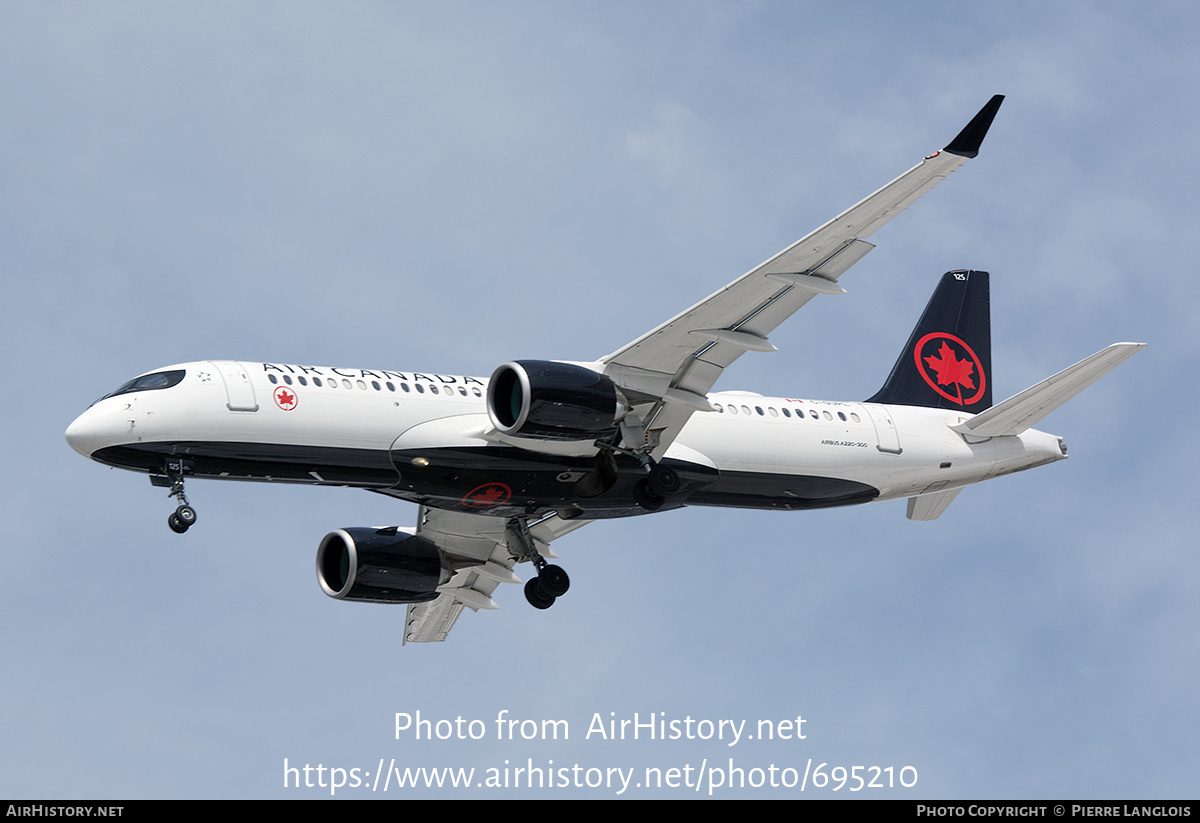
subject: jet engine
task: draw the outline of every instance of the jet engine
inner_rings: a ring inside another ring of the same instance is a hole
[[[487,410],[492,423],[503,434],[541,440],[591,440],[612,434],[629,409],[628,403],[614,383],[606,376],[585,367],[561,362],[525,360],[506,363],[497,368],[490,379],[487,392]]]
[[[393,527],[384,529],[362,528],[338,529],[326,535],[321,542],[317,553],[316,567],[319,583],[328,596],[342,600],[395,603],[416,603],[429,601],[438,597],[437,586],[449,579],[452,572],[443,568],[438,550],[430,541]]]

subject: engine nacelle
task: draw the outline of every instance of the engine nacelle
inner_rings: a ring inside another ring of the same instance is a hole
[[[502,433],[513,436],[546,440],[592,440],[612,434],[628,410],[628,405],[616,386],[608,377],[585,367],[560,362],[524,360],[505,363],[496,369],[488,383],[487,408],[492,424]]]
[[[327,595],[342,600],[395,603],[418,603],[432,600],[439,596],[436,587],[450,578],[451,572],[443,568],[440,555],[435,545],[426,539],[402,532],[397,529],[348,528],[335,530],[324,537],[317,552],[316,567],[319,583]]]

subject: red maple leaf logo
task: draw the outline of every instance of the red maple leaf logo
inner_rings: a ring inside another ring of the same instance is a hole
[[[967,359],[959,360],[954,352],[943,340],[937,356],[924,357],[926,364],[937,373],[937,381],[939,385],[948,386],[952,384],[957,384],[963,388],[974,389],[975,385],[972,379],[972,373],[975,366]]]
[[[938,395],[960,406],[966,407],[976,404],[984,396],[987,378],[981,361],[969,344],[948,332],[931,332],[920,339],[912,350],[919,375]],[[941,347],[932,355],[924,354],[939,342]]]
[[[493,503],[504,495],[504,491],[494,486],[489,486],[482,492],[473,495],[472,500],[477,503],[483,505],[489,505]]]
[[[285,388],[281,386],[274,393],[275,399],[280,408],[285,410],[289,410],[295,407],[296,403],[296,396]]]
[[[463,497],[462,504],[471,508],[486,508],[506,503],[511,496],[511,489],[504,483],[487,483],[476,488]]]

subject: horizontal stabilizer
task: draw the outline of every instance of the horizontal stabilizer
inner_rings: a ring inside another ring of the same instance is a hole
[[[1076,364],[1044,380],[997,405],[952,428],[962,434],[984,437],[1019,435],[1136,353],[1147,344],[1141,343],[1116,343]]]
[[[907,504],[907,518],[916,521],[931,521],[937,519],[946,509],[962,489],[956,488],[935,493],[909,498]]]

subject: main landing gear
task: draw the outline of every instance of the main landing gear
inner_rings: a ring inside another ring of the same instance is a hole
[[[538,572],[536,576],[526,582],[524,590],[528,602],[536,608],[542,610],[550,608],[558,598],[568,591],[570,584],[569,576],[561,567],[551,564],[537,551],[527,523],[524,518],[513,518],[508,521],[506,532],[510,551],[521,560],[528,560],[533,563]]]
[[[547,563],[542,557],[538,575],[528,580],[525,585],[525,595],[529,603],[536,608],[542,610],[550,608],[559,596],[565,594],[569,587],[569,578],[566,572],[561,567]]]
[[[176,509],[168,518],[168,524],[172,531],[181,534],[187,531],[195,522],[197,518],[196,512],[189,504],[184,491],[184,462],[176,459],[168,459],[164,464],[165,476],[151,475],[151,484],[170,488],[167,496],[176,498],[179,504]]]
[[[658,463],[651,462],[646,465],[647,476],[637,481],[633,489],[633,496],[637,504],[648,511],[657,511],[664,505],[666,498],[678,492],[681,486],[681,482],[678,473],[673,469]]]
[[[636,451],[598,440],[594,444],[598,449],[598,473],[600,464],[599,454],[622,454],[638,460],[647,475],[635,483],[632,493],[635,501],[641,508],[652,512],[661,509],[667,498],[678,493],[682,485],[680,477],[675,470],[656,461],[645,451]],[[617,481],[614,469],[611,480],[603,490],[606,491]]]

